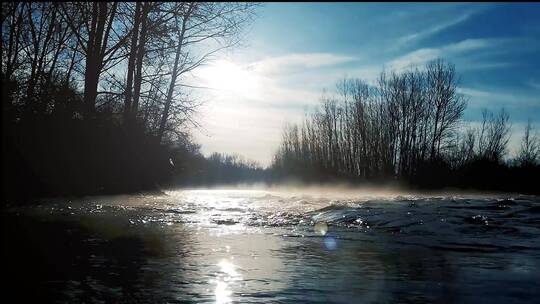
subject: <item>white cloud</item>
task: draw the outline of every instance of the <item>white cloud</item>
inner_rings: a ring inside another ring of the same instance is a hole
[[[534,108],[540,108],[540,97],[521,94],[513,92],[490,90],[483,90],[464,87],[460,87],[457,91],[471,98],[469,104],[472,107],[484,107],[488,106],[493,107],[514,107],[523,108],[527,107]]]
[[[441,57],[442,53],[441,49],[431,48],[423,48],[425,49],[420,49],[407,54],[400,57],[391,61],[387,64],[390,69],[399,71],[408,68],[412,66],[416,66],[424,64],[429,61],[438,58],[436,57]]]
[[[252,86],[257,92],[250,94],[241,94],[219,90],[215,90],[207,92],[210,99],[205,106],[204,114],[199,121],[205,128],[196,134],[196,139],[202,146],[202,152],[206,154],[213,152],[238,153],[257,161],[264,165],[270,165],[273,154],[279,145],[283,127],[286,122],[300,122],[304,117],[306,111],[319,103],[322,88],[334,85],[338,74],[338,69],[332,69],[333,65],[356,60],[352,57],[323,53],[310,53],[306,54],[291,54],[283,56],[267,58],[253,63],[242,64],[234,63],[238,69],[245,69],[246,74],[238,78],[249,78],[257,84]],[[327,68],[324,72],[316,69]]]
[[[457,89],[457,92],[470,97],[492,97],[496,94],[486,91],[463,87],[461,87]]]
[[[414,66],[422,65],[434,59],[441,57],[445,58],[458,56],[471,51],[478,51],[482,49],[491,49],[502,45],[512,41],[512,39],[491,39],[487,38],[483,39],[469,39],[435,48],[424,48],[413,51],[397,58],[389,62],[388,65],[391,69],[402,70]],[[476,68],[496,67],[501,65],[501,63],[482,63],[483,66],[476,62]]]
[[[255,160],[264,165],[269,165],[275,151],[278,147],[281,140],[282,128],[286,122],[299,122],[303,116],[303,112],[295,112],[278,109],[264,108],[256,104],[242,108],[238,107],[230,108],[219,106],[210,107],[206,110],[205,133],[199,132],[195,133],[196,141],[202,144],[202,152],[207,155],[213,152],[222,152],[232,154],[237,153],[242,155],[249,159]]]
[[[502,39],[468,39],[455,43],[451,44],[441,47],[442,52],[449,52],[454,53],[465,52],[494,46],[502,42]]]
[[[459,16],[455,18],[451,19],[439,24],[428,26],[426,30],[421,31],[407,35],[397,40],[398,46],[416,41],[424,39],[444,30],[453,26],[461,23],[469,19],[473,14],[478,11],[470,11]]]
[[[322,67],[335,65],[356,60],[356,57],[346,56],[327,53],[295,53],[282,56],[265,58],[249,65],[254,70],[265,75],[283,74],[298,71],[302,71],[306,69],[318,68]]]

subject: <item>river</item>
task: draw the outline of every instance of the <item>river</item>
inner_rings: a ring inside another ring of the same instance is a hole
[[[419,194],[347,189],[263,189],[192,189],[166,190],[161,193],[43,200],[30,206],[5,208],[3,215],[3,246],[7,294],[22,300],[37,300],[44,302],[191,303],[533,303],[540,297],[540,198],[535,196],[480,194]]]

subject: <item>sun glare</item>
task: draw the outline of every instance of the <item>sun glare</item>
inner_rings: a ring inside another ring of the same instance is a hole
[[[259,93],[258,76],[252,71],[242,66],[227,60],[220,60],[200,70],[201,71],[200,76],[207,87],[217,91],[218,94],[231,94],[242,97],[249,98],[253,98]]]

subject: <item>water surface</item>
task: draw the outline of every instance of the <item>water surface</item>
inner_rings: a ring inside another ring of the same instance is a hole
[[[540,198],[528,196],[480,195],[406,195],[355,191],[185,190],[174,190],[162,194],[91,197],[76,200],[50,199],[31,207],[8,208],[3,214],[4,248],[8,293],[20,298],[54,302],[291,303],[534,303],[540,295]]]

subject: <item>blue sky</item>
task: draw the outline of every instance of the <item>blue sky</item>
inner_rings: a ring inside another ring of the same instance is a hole
[[[477,121],[483,108],[496,111],[503,107],[510,113],[514,133],[521,130],[529,117],[540,129],[540,3],[515,4],[403,3],[265,3],[258,11],[258,15],[246,34],[244,46],[222,54],[220,60],[201,72],[202,81],[217,84],[226,82],[235,89],[223,88],[205,93],[206,105],[201,109],[200,122],[205,127],[196,134],[204,153],[216,151],[241,154],[266,165],[270,163],[272,155],[278,145],[284,123],[301,121],[306,110],[317,104],[323,89],[333,90],[335,82],[344,76],[361,78],[370,81],[374,80],[383,68],[399,70],[412,65],[421,65],[434,58],[441,57],[455,64],[460,80],[460,92],[469,97],[469,104],[463,119],[467,121]],[[519,137],[513,136],[511,140],[511,151],[515,150]]]

